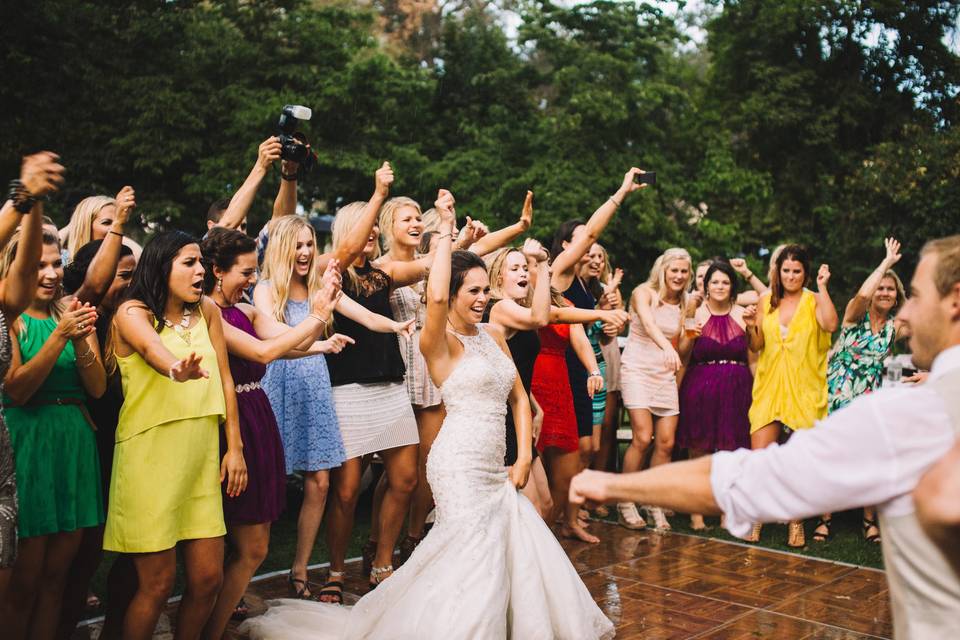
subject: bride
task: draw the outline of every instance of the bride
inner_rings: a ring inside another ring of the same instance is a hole
[[[455,220],[453,195],[442,189],[435,204],[441,218],[439,245],[428,280],[426,320],[420,342],[432,380],[440,387],[447,414],[427,462],[427,476],[435,497],[437,515],[435,525],[403,566],[351,608],[299,600],[274,601],[265,615],[248,620],[240,629],[255,639],[283,640],[386,639],[395,640],[462,639],[612,639],[615,628],[596,605],[566,555],[530,502],[517,490],[526,484],[531,462],[531,410],[502,334],[480,322],[488,299],[489,281],[483,261],[473,253],[451,250]],[[514,416],[520,452],[508,476],[503,464],[505,445],[503,434],[507,398]]]

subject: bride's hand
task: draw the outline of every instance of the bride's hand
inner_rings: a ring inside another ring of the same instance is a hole
[[[519,490],[524,488],[528,481],[532,462],[532,458],[528,456],[525,458],[518,458],[516,462],[510,467],[509,474],[510,482]]]

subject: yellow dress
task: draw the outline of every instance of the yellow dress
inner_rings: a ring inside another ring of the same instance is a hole
[[[812,292],[805,289],[797,309],[789,325],[785,338],[782,334],[778,309],[770,310],[770,296],[765,296],[761,302],[763,311],[762,324],[764,347],[760,354],[753,387],[752,403],[749,415],[752,434],[773,421],[778,421],[795,430],[812,428],[816,421],[827,416],[828,397],[826,381],[827,356],[831,343],[831,334],[821,329],[816,318],[816,299]]]
[[[159,335],[165,347],[179,359],[193,352],[202,357],[201,366],[209,372],[209,378],[178,383],[155,371],[136,353],[117,359],[121,374],[124,397],[118,423],[104,544],[104,550],[131,553],[155,552],[172,548],[181,540],[218,537],[225,534],[220,484],[219,425],[225,415],[225,404],[217,360],[202,313],[200,320],[182,337],[166,326]]]

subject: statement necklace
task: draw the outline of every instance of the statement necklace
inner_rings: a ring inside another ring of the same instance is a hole
[[[189,331],[190,321],[192,313],[189,309],[183,309],[181,321],[176,326],[164,317],[164,325],[171,328],[182,341],[189,346],[191,343],[191,335]]]

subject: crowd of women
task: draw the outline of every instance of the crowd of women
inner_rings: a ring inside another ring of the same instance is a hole
[[[285,510],[287,475],[298,471],[305,484],[289,578],[290,596],[342,604],[346,557],[365,471],[373,459],[382,464],[363,559],[371,590],[391,576],[423,539],[433,501],[425,463],[445,415],[440,390],[433,383],[419,345],[426,310],[424,288],[439,242],[452,233],[456,248],[484,258],[490,287],[469,292],[477,316],[502,330],[532,410],[533,440],[518,443],[511,412],[507,410],[505,467],[533,448],[529,480],[522,490],[557,535],[598,542],[590,514],[567,502],[570,480],[585,467],[612,471],[620,461],[616,433],[625,407],[632,435],[621,463],[624,472],[667,463],[676,456],[771,445],[877,387],[897,333],[895,313],[905,294],[893,267],[900,258],[898,242],[886,240],[886,256],[838,317],[828,291],[829,268],[813,271],[807,250],[791,243],[772,252],[766,284],[742,260],[717,258],[695,265],[686,249],[666,249],[625,303],[620,291],[623,273],[612,265],[600,237],[627,197],[644,187],[631,167],[617,190],[587,220],[568,220],[555,230],[549,250],[531,237],[533,194],[528,192],[517,222],[494,232],[469,217],[458,231],[443,233],[440,214],[406,197],[389,197],[394,173],[387,162],[377,170],[370,200],[346,204],[336,213],[330,249],[323,253],[312,226],[295,212],[297,166],[285,160],[272,218],[255,240],[240,230],[258,184],[280,156],[279,141],[268,139],[244,185],[231,200],[212,206],[203,240],[179,231],[160,231],[141,248],[126,237],[124,227],[136,204],[133,188],[81,201],[62,233],[42,213],[43,197],[59,189],[64,173],[54,153],[28,156],[0,214],[0,361],[6,370],[0,438],[0,622],[7,638],[68,638],[83,612],[103,550],[118,552],[108,574],[103,637],[150,638],[173,587],[178,547],[185,567],[185,590],[178,611],[177,638],[221,638],[231,617],[244,615],[243,591],[268,553],[271,526]],[[324,516],[331,564],[325,585],[310,584],[306,569]],[[649,526],[637,504],[617,504],[617,522],[632,530]],[[862,520],[866,539],[880,540],[869,505]],[[816,541],[831,537],[830,513],[812,528]],[[669,529],[668,513],[648,508],[651,526]],[[790,523],[790,546],[804,545],[803,523]],[[692,528],[704,528],[703,518],[693,513]]]

